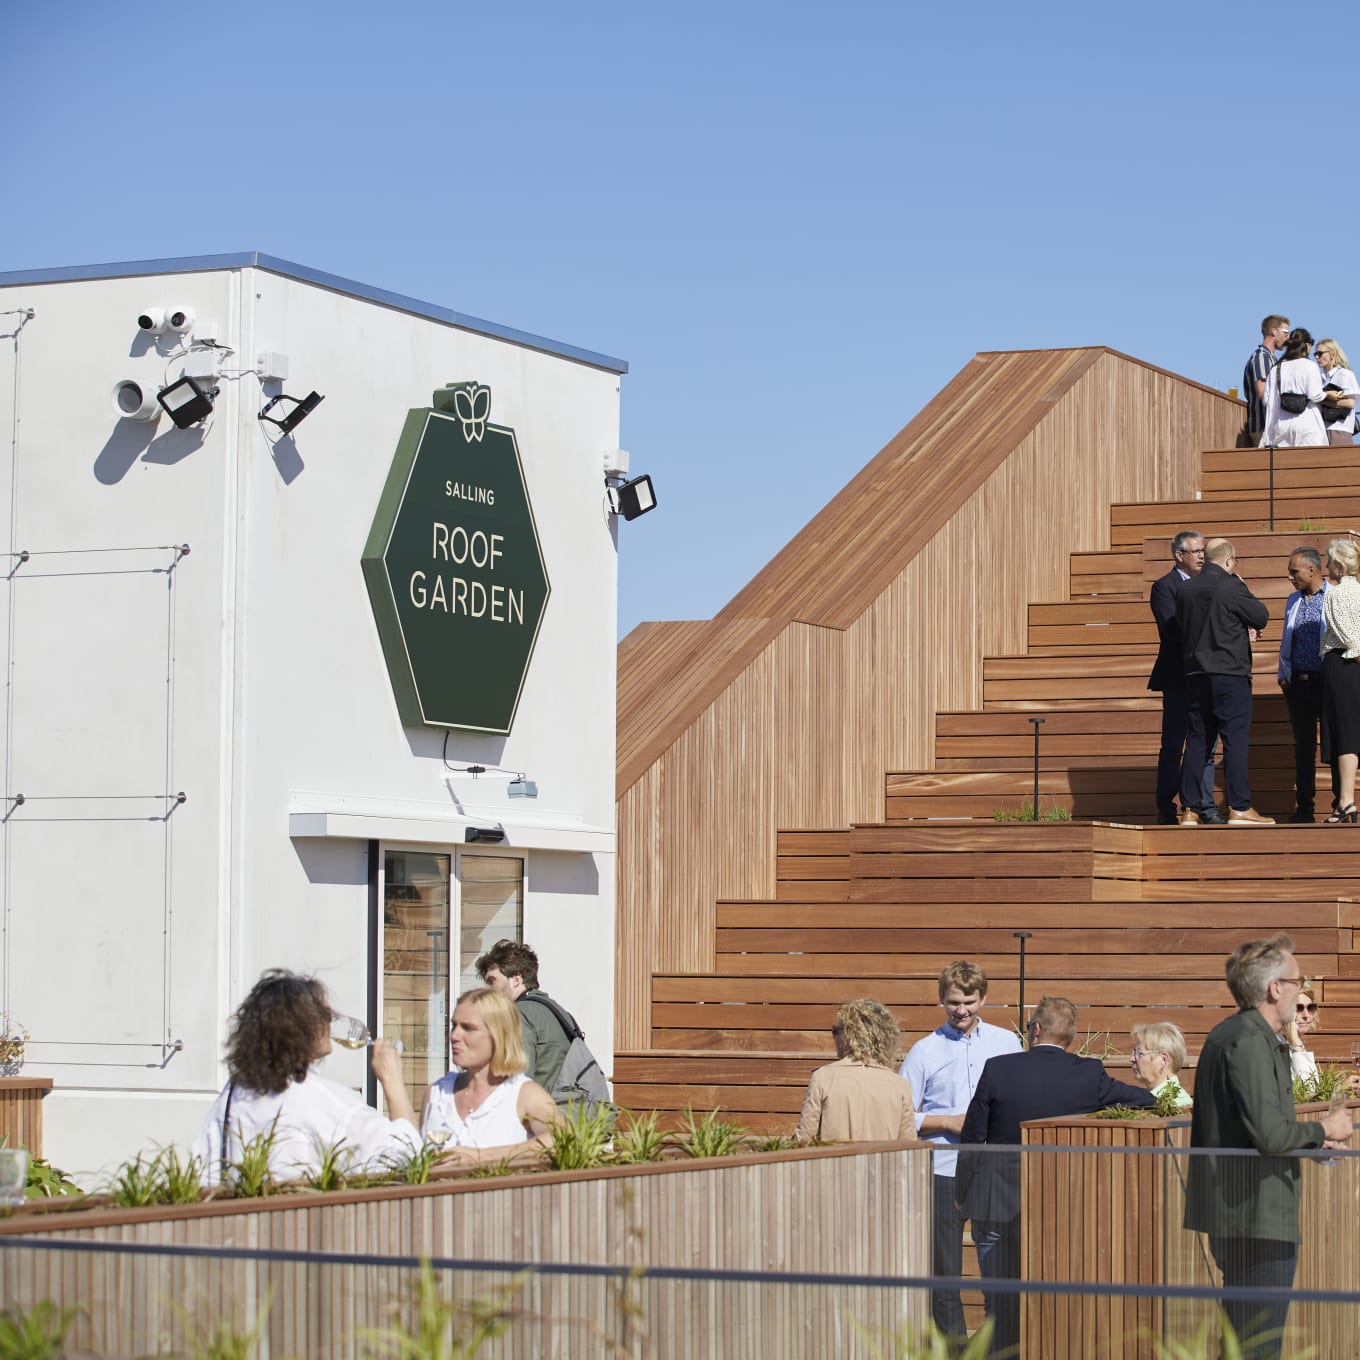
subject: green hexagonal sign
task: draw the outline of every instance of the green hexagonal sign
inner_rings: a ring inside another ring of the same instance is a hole
[[[362,557],[363,572],[402,723],[500,733],[510,732],[550,590],[514,430],[489,423],[491,389],[475,383],[458,383],[435,391],[433,406],[408,413]]]

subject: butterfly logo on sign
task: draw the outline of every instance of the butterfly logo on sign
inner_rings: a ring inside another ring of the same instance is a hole
[[[459,389],[454,392],[454,411],[461,424],[464,437],[470,442],[480,442],[483,438],[490,412],[491,392],[488,386],[475,386],[469,389]]]

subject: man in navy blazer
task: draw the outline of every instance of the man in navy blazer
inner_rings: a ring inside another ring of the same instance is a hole
[[[1062,997],[1046,997],[1038,1004],[1028,1025],[1028,1051],[991,1058],[985,1065],[962,1127],[955,1191],[961,1213],[971,1220],[981,1273],[985,1279],[1018,1279],[1021,1234],[1020,1151],[983,1151],[975,1145],[1020,1145],[1022,1122],[1071,1114],[1086,1114],[1118,1104],[1146,1108],[1155,1102],[1149,1090],[1112,1080],[1098,1059],[1081,1057],[1067,1052],[1077,1033],[1077,1007]],[[992,1294],[984,1289],[985,1312],[994,1319],[993,1354],[1018,1355],[1019,1335],[1019,1294]]]
[[[1180,788],[1183,751],[1188,729],[1188,698],[1180,630],[1176,616],[1177,598],[1184,582],[1197,576],[1205,564],[1205,540],[1198,530],[1188,529],[1180,531],[1170,543],[1174,567],[1151,586],[1150,606],[1158,628],[1159,650],[1147,688],[1162,695],[1162,722],[1155,797],[1159,824],[1173,825],[1178,822],[1175,800]],[[1206,810],[1214,808],[1214,768],[1211,748],[1204,769],[1200,803]],[[1207,822],[1219,820],[1217,812],[1210,812],[1202,818]]]

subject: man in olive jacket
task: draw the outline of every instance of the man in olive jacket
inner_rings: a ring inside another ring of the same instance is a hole
[[[551,1006],[552,998],[539,987],[537,954],[529,945],[503,938],[476,960],[477,971],[488,986],[503,993],[515,1004],[520,1016],[529,1077],[552,1095],[573,1039]],[[575,1026],[575,1019],[567,1013],[569,1021]]]
[[[1215,1027],[1205,1042],[1195,1076],[1191,1147],[1252,1149],[1257,1155],[1190,1157],[1184,1227],[1206,1233],[1225,1286],[1285,1289],[1292,1287],[1299,1245],[1299,1160],[1281,1155],[1296,1149],[1345,1146],[1353,1131],[1347,1111],[1329,1112],[1320,1122],[1296,1120],[1289,1057],[1283,1034],[1304,981],[1287,934],[1239,945],[1226,964],[1227,983],[1241,1010]],[[1288,1302],[1224,1301],[1227,1316],[1242,1342],[1245,1360],[1269,1360],[1280,1355]]]

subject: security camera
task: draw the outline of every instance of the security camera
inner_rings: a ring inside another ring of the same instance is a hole
[[[134,379],[119,381],[113,388],[112,399],[115,410],[120,417],[134,420],[152,422],[158,419],[161,410],[158,400],[158,394],[155,388],[148,389]]]
[[[194,314],[186,309],[181,308],[169,311],[166,316],[166,324],[168,329],[176,334],[183,335],[192,329],[194,322]]]
[[[154,307],[145,310],[138,315],[137,322],[139,330],[153,336],[162,336],[169,327],[169,318],[166,309],[158,307]]]

